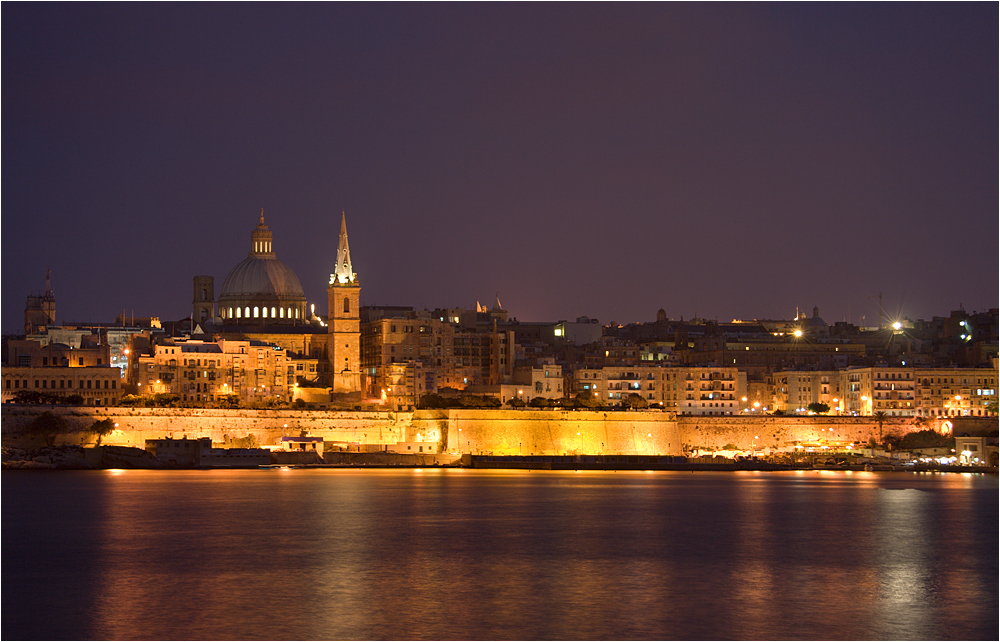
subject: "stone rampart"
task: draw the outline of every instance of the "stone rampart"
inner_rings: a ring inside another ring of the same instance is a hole
[[[88,429],[96,419],[112,418],[119,427],[101,443],[144,448],[145,439],[210,437],[214,443],[225,443],[253,435],[261,446],[278,443],[282,435],[310,434],[328,441],[355,444],[428,444],[427,452],[509,455],[638,454],[682,455],[696,450],[709,451],[735,450],[765,452],[801,446],[843,446],[879,439],[879,425],[872,417],[801,417],[797,416],[719,417],[680,416],[660,411],[473,410],[469,409],[419,410],[412,413],[277,410],[245,410],[2,405],[2,437],[4,446],[37,447],[41,439],[25,437],[24,428],[47,409],[64,417],[72,431],[59,437],[56,444],[93,444],[97,439]],[[899,435],[926,428],[939,428],[934,423],[920,424],[913,418],[890,418],[883,421],[882,435]]]
[[[839,446],[866,443],[872,438],[879,439],[879,424],[871,417],[785,416],[726,417],[691,416],[678,417],[679,430],[685,450],[721,450],[732,447],[740,451],[757,451],[790,450],[796,445]],[[904,435],[910,432],[926,429],[911,418],[887,418],[882,423],[882,435]]]
[[[101,440],[103,444],[145,448],[145,439],[210,437],[214,443],[223,443],[253,435],[260,445],[278,444],[283,434],[293,436],[305,431],[310,435],[322,437],[327,441],[367,444],[379,443],[390,444],[403,440],[406,427],[410,424],[411,413],[278,410],[95,407],[44,406],[4,404],[0,413],[0,435],[5,446],[34,447],[40,445],[40,439],[24,435],[27,425],[45,411],[52,411],[66,420],[70,431],[58,437],[56,444],[93,444],[97,439],[88,429],[95,420],[110,418],[118,424],[115,431]]]
[[[505,455],[568,455],[589,453],[620,454],[681,454],[681,442],[674,415],[658,411],[599,412],[591,411],[529,410],[449,410],[416,410],[412,416],[411,441],[440,441],[442,452]]]

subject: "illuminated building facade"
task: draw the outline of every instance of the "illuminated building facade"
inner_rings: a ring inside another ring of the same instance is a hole
[[[177,395],[183,404],[198,406],[214,406],[224,397],[234,395],[244,404],[263,403],[269,400],[289,402],[293,400],[296,378],[300,364],[289,356],[282,347],[258,342],[221,339],[215,343],[197,340],[179,341],[155,345],[151,355],[140,355],[134,381],[139,394],[149,396],[159,393]]]
[[[780,410],[786,413],[806,413],[810,404],[819,403],[828,405],[831,413],[836,414],[841,407],[843,396],[841,392],[842,377],[840,371],[780,371],[773,374],[773,397],[771,403],[765,404],[771,410]]]
[[[110,366],[110,351],[108,345],[93,345],[75,348],[62,343],[49,343],[45,345],[35,340],[10,340],[8,344],[8,366],[4,366],[2,372],[2,399],[4,403],[12,401],[18,391],[26,390],[62,397],[77,395],[83,398],[83,405],[101,406],[114,405],[121,396],[121,370]]]
[[[650,406],[686,415],[710,415],[723,416],[739,414],[742,408],[741,400],[746,394],[746,375],[735,368],[725,368],[709,366],[685,367],[641,366],[623,367],[610,366],[602,368],[588,368],[576,370],[573,375],[575,393],[585,393],[592,396],[603,404],[618,404],[634,393],[642,397]]]
[[[998,369],[994,368],[918,368],[914,370],[917,393],[917,415],[922,417],[997,416],[997,405]]]
[[[842,384],[844,395],[843,411],[848,414],[871,415],[877,412],[883,412],[888,416],[915,416],[917,407],[914,368],[878,367],[854,367],[841,372]]]

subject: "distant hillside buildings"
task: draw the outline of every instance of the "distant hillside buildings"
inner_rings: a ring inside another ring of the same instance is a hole
[[[811,404],[825,404],[835,414],[935,417],[997,415],[998,310],[969,314],[961,310],[927,321],[906,321],[867,330],[846,323],[826,324],[817,309],[789,320],[732,321],[671,320],[661,308],[654,322],[604,326],[584,316],[573,321],[525,322],[512,319],[497,299],[491,307],[416,310],[408,306],[360,306],[360,284],[350,252],[345,214],[341,220],[334,267],[327,283],[327,316],[321,317],[308,305],[298,275],[276,257],[272,235],[261,212],[247,256],[229,271],[216,298],[213,276],[194,276],[191,319],[161,323],[156,317],[136,320],[122,315],[113,323],[55,323],[55,299],[47,273],[44,293],[27,297],[23,339],[5,338],[2,392],[4,403],[26,390],[58,395],[80,394],[88,406],[116,404],[125,392],[142,397],[172,397],[189,406],[304,404],[309,407],[358,406],[410,410],[426,395],[488,395],[505,404],[583,396],[600,405],[643,405],[687,415],[731,415],[767,413],[806,413]]]

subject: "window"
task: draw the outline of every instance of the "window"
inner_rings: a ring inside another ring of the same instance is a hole
[[[253,311],[253,316],[254,318],[258,318],[259,316],[259,308],[258,306],[254,306]]]
[[[343,301],[343,312],[346,314],[350,313],[350,302],[349,297],[345,297]]]

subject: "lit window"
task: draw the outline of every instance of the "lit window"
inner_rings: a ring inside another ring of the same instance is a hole
[[[259,316],[259,308],[258,306],[254,306],[253,310],[254,310],[253,314],[254,318],[258,318]]]

